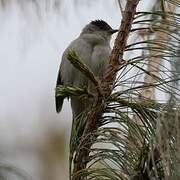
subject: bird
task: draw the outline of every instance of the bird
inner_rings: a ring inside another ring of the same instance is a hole
[[[118,31],[117,29],[113,29],[108,23],[103,20],[93,20],[84,27],[81,32],[79,36],[73,41],[70,44],[65,50],[63,54],[58,74],[56,86],[61,85],[66,86],[70,86],[82,88],[86,87],[90,92],[93,91],[95,85],[83,74],[79,70],[75,68],[67,58],[68,51],[73,49],[77,54],[80,59],[93,73],[96,78],[100,80],[104,78],[107,71],[110,52],[111,53],[110,42],[112,35]],[[84,111],[86,116],[87,111],[91,108],[92,104],[92,99],[79,97],[75,96],[70,96],[71,103],[72,115],[73,119],[72,123],[70,143],[70,172],[71,170],[71,165],[73,153],[76,148],[79,141],[78,139],[82,136],[84,127],[85,127],[85,122],[81,122],[82,120],[81,116]],[[65,97],[63,96],[56,96],[55,99],[56,108],[56,112],[59,113],[62,109],[63,102]],[[76,134],[76,137],[73,135]]]
[[[103,20],[93,20],[83,28],[78,38],[71,42],[69,46],[65,50],[63,54],[59,70],[58,75],[56,86],[61,85],[72,86],[82,88],[82,87],[93,88],[91,83],[86,76],[82,74],[79,70],[74,67],[67,58],[67,54],[68,50],[73,49],[86,66],[88,66],[94,74],[99,80],[103,79],[107,70],[109,57],[111,51],[110,44],[111,36],[119,30],[113,29],[108,23]],[[72,114],[74,119],[84,110],[90,105],[83,101],[78,97],[72,96],[71,98],[70,96],[71,102]],[[56,96],[55,99],[56,108],[56,112],[59,113],[62,109],[63,102],[65,97],[63,96]]]

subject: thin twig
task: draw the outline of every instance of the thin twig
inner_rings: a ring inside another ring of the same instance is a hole
[[[123,8],[121,4],[120,0],[118,0],[118,3],[120,10],[122,17],[124,12],[123,9]]]

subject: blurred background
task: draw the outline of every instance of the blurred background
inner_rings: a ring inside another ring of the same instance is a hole
[[[54,90],[58,71],[62,53],[71,41],[77,37],[84,26],[92,20],[98,19],[102,19],[108,22],[113,28],[118,28],[121,20],[120,11],[116,0],[98,0],[94,1],[62,0],[0,0],[0,72],[0,164],[11,165],[18,169],[29,178],[35,180],[64,180],[68,179],[68,148],[71,125],[71,112],[69,103],[66,101],[60,114],[56,114],[54,99]],[[8,179],[19,180],[20,178],[8,174]],[[145,8],[151,5],[147,2],[146,7],[140,4],[139,8]]]

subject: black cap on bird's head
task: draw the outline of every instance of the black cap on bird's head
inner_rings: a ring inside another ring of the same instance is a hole
[[[116,29],[112,29],[110,25],[106,22],[103,20],[94,20],[93,22],[92,20],[90,24],[94,25],[97,29],[98,28],[99,31],[107,31],[111,34],[118,32],[118,30]]]

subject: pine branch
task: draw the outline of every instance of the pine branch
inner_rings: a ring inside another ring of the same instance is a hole
[[[136,8],[139,2],[139,0],[128,0],[125,9],[123,17],[119,31],[117,37],[115,41],[115,44],[110,56],[109,66],[109,70],[107,75],[105,79],[102,83],[101,85],[104,90],[104,98],[107,98],[112,92],[112,84],[114,83],[116,76],[116,74],[121,65],[123,61],[123,56],[126,44],[127,44],[127,40],[131,30],[131,26],[136,12]],[[88,139],[87,141],[87,139],[93,132],[97,130],[99,122],[99,118],[102,116],[103,112],[106,107],[106,105],[102,96],[98,96],[95,100],[93,104],[92,110],[87,114],[87,121],[83,135],[80,141],[80,146],[81,146],[80,150],[76,153],[74,164],[73,176],[72,180],[80,180],[81,178],[81,171],[86,168],[89,159],[89,155],[90,149],[93,143],[93,142]],[[106,83],[106,86],[102,85]],[[84,143],[87,142],[89,143]]]
[[[94,96],[92,93],[88,92],[87,88],[82,88],[70,86],[60,85],[59,84],[56,88],[56,96],[62,96],[66,97],[75,96],[86,96],[90,98],[93,98]]]
[[[160,29],[153,26],[150,26],[150,27],[143,29],[142,27],[141,29],[139,32],[139,33],[142,37],[143,38],[149,34],[148,31],[144,31],[152,28],[154,33],[155,37],[152,44],[151,43],[149,44],[150,48],[149,50],[150,56],[150,58],[148,62],[147,69],[145,73],[144,81],[145,83],[154,84],[159,80],[162,57],[162,55],[158,57],[156,56],[160,54],[159,53],[158,51],[156,52],[152,49],[154,49],[163,45],[162,44],[158,44],[158,41],[167,43],[170,39],[170,35],[166,34],[168,35],[165,36],[164,32],[159,30]],[[159,21],[161,29],[163,29],[169,32],[170,29],[172,28],[168,21],[167,17],[174,12],[175,12],[176,6],[174,5],[170,5],[171,9],[170,13],[165,5],[165,2],[162,0],[160,2],[161,11],[157,11],[156,13],[162,18]],[[155,88],[156,86],[152,87],[146,88],[143,88],[139,95],[139,99],[145,101],[143,100],[150,99],[154,99],[155,93]],[[162,50],[165,51],[164,47],[163,46]]]
[[[101,94],[99,86],[99,83],[97,79],[93,73],[90,69],[90,68],[85,65],[80,59],[76,52],[72,49],[68,51],[67,55],[67,59],[71,62],[73,66],[83,73],[95,86],[96,87],[99,94]]]

